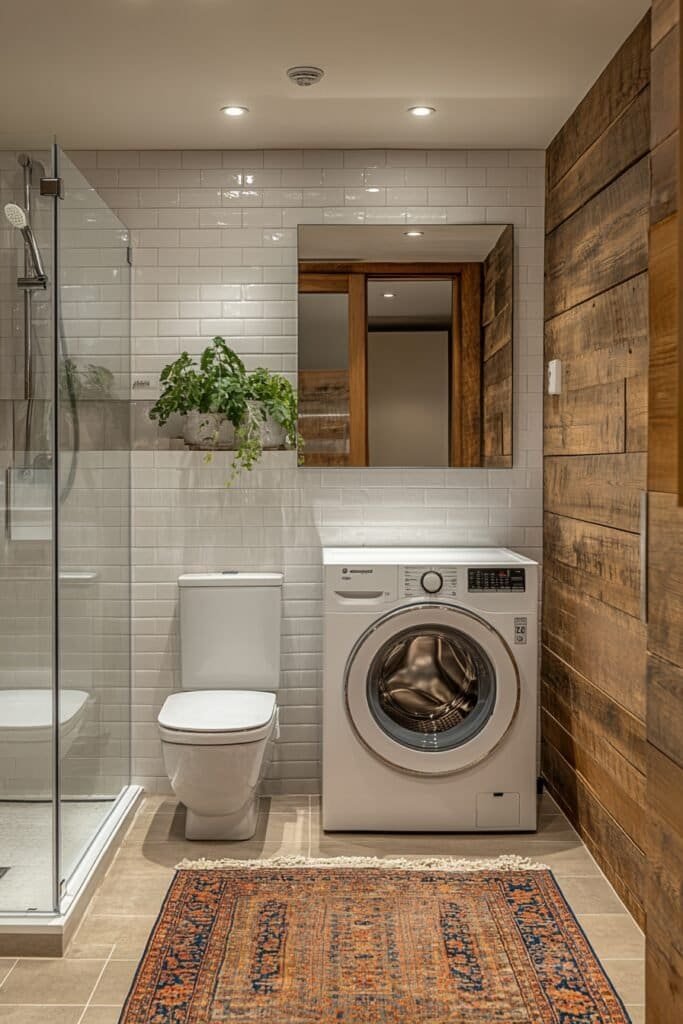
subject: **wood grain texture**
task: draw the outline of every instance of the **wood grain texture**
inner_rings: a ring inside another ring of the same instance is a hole
[[[654,225],[667,218],[678,210],[678,188],[680,135],[677,130],[651,152],[651,190],[650,223]]]
[[[544,503],[547,511],[572,517],[576,519],[637,533],[640,528],[640,493],[646,486],[647,459],[644,455],[615,454],[611,455],[590,455],[579,457],[547,457],[544,461]]]
[[[644,625],[633,617],[575,589],[550,575],[544,575],[544,601],[543,644],[590,681],[624,709],[643,721],[645,716],[646,640]]]
[[[348,290],[348,274],[306,273],[299,272],[298,292],[303,293],[346,293]]]
[[[679,21],[679,6],[680,0],[653,0],[651,15],[652,20],[651,31],[651,46],[654,48],[662,39]]]
[[[547,182],[550,189],[568,172],[582,155],[649,83],[650,61],[650,18],[649,13],[638,25],[551,143],[547,153]]]
[[[548,193],[546,203],[546,232],[555,228],[601,191],[625,170],[649,152],[650,142],[650,97],[649,88],[645,88],[608,128],[596,140]]]
[[[459,262],[438,262],[417,260],[410,262],[377,261],[373,262],[359,261],[318,261],[300,260],[299,271],[304,274],[364,274],[368,276],[391,277],[419,277],[430,276],[443,279],[462,272],[470,264]]]
[[[650,653],[648,661],[647,708],[647,741],[683,769],[683,667],[668,662]]]
[[[452,315],[451,338],[450,367],[451,378],[450,387],[450,428],[449,461],[451,466],[462,466],[463,446],[462,397],[463,387],[462,374],[463,370],[462,365],[461,279],[458,275],[453,278],[452,289]]]
[[[650,492],[649,501],[648,560],[648,648],[650,652],[678,666],[683,667],[683,509],[678,504],[676,495]]]
[[[679,308],[678,255],[678,214],[654,226],[650,234],[650,347],[649,370],[649,452],[648,485],[650,490],[675,493],[678,487],[679,405],[678,380]]]
[[[651,58],[652,81],[651,88],[651,148],[655,148],[678,128],[680,115],[679,76],[679,26],[677,25],[665,36],[652,51]]]
[[[626,429],[625,445],[628,452],[646,452],[648,447],[648,377],[646,372],[641,375],[632,377],[626,380],[625,405]]]
[[[597,795],[583,779],[551,744],[544,742],[542,746],[543,771],[551,793],[574,824],[585,843],[639,924],[644,924],[644,900],[646,861],[643,851],[630,839],[617,822],[604,807]]]
[[[364,275],[360,273],[351,273],[349,277],[349,444],[349,466],[368,466],[367,394],[367,306],[366,283]]]
[[[648,262],[649,185],[649,160],[645,157],[624,173],[548,236],[546,242],[545,301],[546,318],[552,317],[646,270]]]
[[[569,391],[647,374],[649,342],[648,305],[648,274],[643,273],[549,320],[545,325],[545,360],[560,359],[563,364],[563,388]]]
[[[481,354],[482,342],[481,316],[482,302],[482,270],[480,264],[465,264],[461,277],[462,408],[462,465],[473,467],[481,465],[481,384],[482,362]]]
[[[636,618],[640,612],[640,537],[636,534],[613,529],[546,512],[544,518],[544,571],[571,587]]]
[[[565,392],[560,395],[545,395],[544,400],[544,455],[578,455],[596,453],[616,453],[625,451],[625,389],[623,380]]]
[[[482,283],[483,291],[482,314],[483,335],[482,400],[482,464],[487,467],[508,468],[513,464],[513,288],[514,266],[514,235],[512,225],[508,225],[502,233],[496,245],[484,262]]]

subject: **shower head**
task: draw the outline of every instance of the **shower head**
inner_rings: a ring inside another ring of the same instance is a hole
[[[36,283],[44,287],[47,279],[39,250],[32,230],[29,223],[27,214],[23,207],[13,203],[7,203],[4,208],[5,215],[10,225],[20,231],[30,255],[36,277]],[[25,283],[30,283],[25,279],[21,279]]]

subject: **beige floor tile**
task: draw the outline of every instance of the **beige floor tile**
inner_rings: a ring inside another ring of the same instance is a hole
[[[106,942],[108,951],[113,950],[113,957],[117,960],[137,960],[142,956],[149,936],[156,920],[156,914],[129,917],[113,915],[101,915],[89,914],[79,929],[75,941],[82,949],[97,948],[98,943]]]
[[[95,914],[144,915],[156,914],[168,890],[169,880],[163,873],[140,876],[136,874],[113,873],[107,876],[91,905],[91,912]]]
[[[87,1008],[80,1024],[118,1024],[121,1011],[121,1005],[105,1006],[96,1006],[92,1005]]]
[[[0,989],[0,1004],[78,1004],[83,1005],[87,1002],[105,962],[97,960],[44,959],[20,960]]]
[[[92,1005],[105,1005],[122,1004],[128,994],[137,966],[136,961],[126,960],[111,960],[106,966],[101,978],[96,987],[92,997]]]
[[[106,960],[113,951],[113,944],[100,941],[98,936],[98,940],[91,943],[86,942],[82,943],[74,939],[69,945],[65,954],[65,958],[78,960],[85,959],[95,959]]]
[[[631,1019],[631,1024],[646,1024],[645,1007],[644,1005],[637,1005],[632,1004],[624,1006]]]
[[[556,872],[556,880],[573,912],[577,916],[587,914],[620,914],[625,912],[625,908],[618,896],[604,877],[600,875],[590,876],[566,876]]]
[[[613,959],[606,958],[601,960],[602,965],[623,1002],[627,1004],[643,1005],[645,1000],[645,977],[644,962],[635,960]]]
[[[84,1007],[76,1005],[62,1006],[36,1004],[31,1006],[17,1005],[0,1005],[0,1024],[79,1024]]]
[[[558,841],[580,842],[580,838],[564,816],[560,814],[552,814],[544,813],[539,816],[538,823],[538,829],[535,835],[539,840]]]
[[[579,921],[596,953],[600,959],[633,959],[642,961],[645,953],[645,937],[629,914],[623,912],[611,914],[588,914],[579,916]]]
[[[2,984],[9,973],[17,962],[16,958],[0,958],[0,986]]]

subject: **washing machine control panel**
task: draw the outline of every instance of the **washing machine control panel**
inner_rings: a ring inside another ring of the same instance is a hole
[[[525,592],[525,572],[524,568],[481,567],[468,569],[468,591],[472,593],[495,592]]]
[[[452,566],[415,566],[411,565],[401,567],[402,597],[428,597],[438,595],[442,597],[455,597],[457,592],[457,569]]]

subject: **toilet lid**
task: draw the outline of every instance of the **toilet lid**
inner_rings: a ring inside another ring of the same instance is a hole
[[[0,690],[0,728],[13,730],[26,729],[34,730],[50,728],[53,722],[53,691],[48,689],[37,688],[35,689],[16,689]],[[88,694],[82,690],[60,690],[59,701],[60,726],[65,726],[80,712],[88,698]]]
[[[199,733],[233,733],[262,728],[270,722],[274,714],[276,699],[273,693],[256,691],[230,690],[226,691],[187,691],[171,694],[164,703],[158,718],[159,724],[165,729]]]

